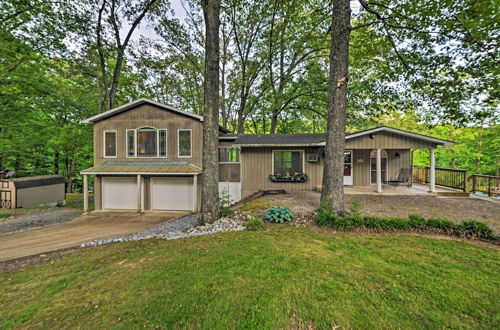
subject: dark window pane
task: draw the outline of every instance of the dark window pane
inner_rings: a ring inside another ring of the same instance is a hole
[[[286,174],[303,173],[303,167],[302,152],[280,151],[274,151],[274,174]]]
[[[130,157],[134,157],[135,155],[135,132],[133,131],[127,131],[127,137],[128,155]]]
[[[351,153],[350,151],[348,152],[344,152],[344,163],[351,163]]]
[[[351,166],[350,164],[346,164],[345,166],[344,164],[344,176],[351,176]]]
[[[165,157],[167,154],[167,131],[165,130],[159,130],[159,156],[161,157]]]
[[[144,157],[157,157],[157,133],[155,129],[146,128],[148,129],[141,129],[137,131],[137,155]]]
[[[110,157],[115,157],[116,155],[116,132],[106,132],[105,135],[105,156]]]
[[[190,157],[191,155],[191,131],[184,130],[180,130],[178,134],[179,142],[178,140],[179,156],[185,156]]]
[[[221,162],[239,162],[239,148],[221,147],[218,150],[218,161]]]

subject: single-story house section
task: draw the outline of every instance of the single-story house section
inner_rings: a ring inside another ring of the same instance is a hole
[[[150,210],[180,210],[196,212],[200,207],[201,186],[203,182],[202,155],[202,117],[197,115],[146,99],[141,99],[92,117],[82,122],[94,125],[94,166],[81,172],[84,176],[84,196],[88,195],[88,175],[94,175],[95,206],[97,210],[136,210],[140,212]],[[234,202],[238,201],[260,191],[273,190],[321,190],[324,156],[325,134],[245,134],[241,135],[231,134],[227,129],[219,127],[219,190]],[[374,190],[381,192],[385,184],[393,183],[411,185],[412,149],[430,149],[430,191],[435,191],[435,162],[434,151],[439,146],[453,145],[453,142],[388,127],[378,127],[347,135],[344,156],[344,185],[349,186],[373,186]],[[88,201],[85,197],[84,208],[88,210]]]
[[[45,176],[26,177],[16,178],[11,178],[0,180],[0,208],[21,208],[42,205],[59,205],[65,203],[65,181],[63,177],[58,175],[49,175]]]

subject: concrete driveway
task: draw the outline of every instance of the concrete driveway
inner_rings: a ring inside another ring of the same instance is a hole
[[[81,243],[97,239],[111,238],[143,231],[186,214],[186,213],[175,212],[147,213],[141,215],[130,213],[114,213],[102,212],[78,217],[68,222],[27,231],[13,233],[0,236],[0,262],[13,259],[47,252],[55,250],[77,246]]]

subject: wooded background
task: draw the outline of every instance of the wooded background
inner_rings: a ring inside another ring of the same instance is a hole
[[[199,1],[131,0],[84,0],[80,1],[18,0],[0,0],[0,169],[15,169],[18,176],[61,174],[68,180],[68,191],[79,190],[81,183],[79,171],[92,165],[92,127],[79,124],[81,120],[118,105],[144,97],[200,114],[203,109],[204,39],[203,13]],[[438,149],[436,166],[464,169],[472,173],[500,175],[499,79],[499,11],[496,1],[478,0],[380,0],[366,1],[363,7],[356,1],[351,2],[353,14],[350,44],[347,128],[352,132],[380,125],[385,125],[455,141],[456,146]],[[221,10],[220,45],[220,123],[236,133],[291,133],[324,132],[326,128],[327,89],[331,2],[318,0],[223,0]],[[415,164],[428,165],[428,156],[424,150],[415,153]]]

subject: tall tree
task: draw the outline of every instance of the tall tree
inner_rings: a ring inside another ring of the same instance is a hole
[[[323,187],[321,197],[321,205],[341,215],[345,214],[343,178],[345,135],[345,128],[347,104],[349,41],[351,30],[350,21],[351,17],[350,0],[333,0],[331,32],[330,59],[330,66],[328,104],[328,116],[323,179]]]
[[[219,127],[218,121],[219,115],[219,39],[220,13],[220,0],[202,0],[202,4],[205,23],[205,66],[203,126],[203,154],[202,158],[203,170],[202,195],[201,201],[202,205],[200,222],[202,223],[211,223],[219,218],[218,187],[218,172],[217,147]]]

